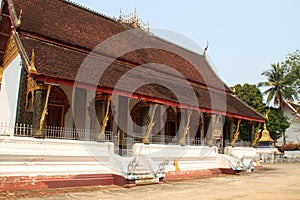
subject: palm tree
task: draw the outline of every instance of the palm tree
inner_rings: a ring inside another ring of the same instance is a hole
[[[268,87],[268,89],[262,93],[267,95],[267,103],[270,103],[273,98],[274,100],[274,105],[279,107],[281,109],[284,103],[284,101],[293,101],[298,99],[298,92],[294,86],[295,79],[294,78],[287,70],[285,67],[283,67],[278,63],[271,65],[271,69],[263,72],[262,75],[266,76],[268,80],[269,81],[258,83],[258,87],[262,87],[263,86]]]

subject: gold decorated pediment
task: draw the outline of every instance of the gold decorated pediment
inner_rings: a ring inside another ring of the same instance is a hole
[[[8,40],[5,52],[3,59],[3,66],[2,64],[3,69],[4,71],[6,67],[15,59],[18,54],[18,49],[15,41],[12,34],[11,35]]]

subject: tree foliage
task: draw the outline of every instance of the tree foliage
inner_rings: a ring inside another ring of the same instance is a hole
[[[236,96],[250,106],[260,113],[263,113],[265,105],[263,103],[263,96],[260,90],[255,85],[247,84],[247,83],[243,85],[237,84],[235,87]]]
[[[281,137],[284,132],[285,134],[286,129],[289,128],[290,124],[287,117],[286,117],[280,109],[274,108],[269,108],[271,107],[265,109],[271,110],[270,111],[268,116],[267,125],[267,129],[269,130],[271,138],[276,140],[277,139]]]
[[[265,106],[263,103],[263,96],[261,92],[256,85],[254,85],[246,83],[247,84],[240,85],[242,84],[238,84],[231,88],[235,93],[236,97],[237,97],[245,103],[261,114],[263,114],[265,110]],[[244,141],[250,141],[249,128],[249,127],[248,123],[243,123],[242,121],[240,128],[240,133],[239,138]]]
[[[293,101],[298,100],[299,93],[295,85],[296,82],[295,77],[291,70],[287,70],[287,66],[283,66],[278,63],[271,65],[271,69],[268,70],[263,72],[262,75],[266,76],[268,80],[267,81],[258,83],[258,87],[262,86],[267,87],[267,91],[266,89],[263,94],[267,94],[267,103],[270,103],[274,98],[274,104],[275,106],[279,106],[279,108],[283,108],[284,101]]]
[[[284,67],[287,74],[289,74],[291,80],[292,78],[293,82],[293,86],[299,94],[300,92],[300,51],[298,48],[297,50],[287,55],[286,59],[283,63],[282,61],[282,66]]]
[[[290,124],[287,117],[285,117],[281,110],[277,108],[274,108],[266,107],[264,103],[263,102],[263,96],[261,92],[257,86],[256,85],[246,84],[242,85],[238,84],[234,87],[231,89],[235,90],[236,96],[237,97],[243,101],[251,107],[262,114],[266,114],[266,111],[270,110],[267,123],[267,127],[270,133],[271,138],[275,140],[279,138],[286,130],[290,125]],[[241,126],[240,138],[243,140],[249,140],[249,134],[248,125],[242,123]]]

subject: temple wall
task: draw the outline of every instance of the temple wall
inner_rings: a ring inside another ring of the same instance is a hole
[[[286,143],[300,143],[300,134],[299,136],[300,128],[300,120],[295,120],[295,116],[290,109],[286,106],[283,111],[284,115],[288,117],[290,120],[290,126],[286,131]],[[277,140],[277,141],[279,144],[283,144],[283,139],[282,137]]]
[[[113,143],[108,142],[102,143],[77,141],[71,140],[39,139],[23,137],[8,137],[0,136],[0,192],[7,191],[41,189],[53,188],[101,185],[123,185],[121,173],[117,162],[111,159],[113,152]]]
[[[73,127],[73,122],[72,105],[72,96],[73,88],[69,86],[62,85],[58,86],[63,90],[67,97],[69,101],[70,105],[70,107],[67,113],[65,114],[64,127],[71,127],[69,128]]]
[[[31,138],[13,137],[9,138],[5,137],[0,137],[0,170],[0,176],[21,176],[48,175],[79,174],[111,173],[113,169],[108,168],[111,154],[113,154],[113,144],[108,142],[104,143],[99,143],[83,141],[63,140],[48,139],[38,140]],[[18,158],[14,156],[19,155]]]
[[[85,125],[86,129],[91,129],[96,128],[97,124],[96,115],[90,110],[94,110],[94,105],[93,107],[95,100],[95,91],[87,90],[87,94],[86,107],[86,116]]]
[[[233,147],[229,146],[224,149],[224,154],[232,157],[235,159],[240,160],[244,166],[245,167],[250,166],[250,165],[253,160],[253,159],[257,158],[257,149],[256,149],[252,147]]]
[[[16,117],[18,100],[20,83],[21,69],[22,69],[20,65],[21,59],[19,55],[9,64],[9,66],[4,70],[3,75],[2,84],[0,94],[0,123],[6,123],[12,125],[14,125],[16,121]]]
[[[75,111],[77,108],[77,111],[84,119],[84,123],[79,127],[81,128],[88,129],[92,129],[91,124],[95,123],[94,122],[94,118],[90,116],[90,110],[93,109],[92,104],[93,106],[92,102],[94,101],[95,93],[96,92],[87,90],[86,92],[86,96],[81,98],[83,98],[87,99],[85,101],[77,102],[76,103],[80,104],[84,104],[85,105],[80,105],[79,109],[80,107],[79,113],[78,111],[78,107],[74,107],[74,104],[76,100],[72,98],[76,98],[75,91],[73,94],[73,87],[63,85],[59,85],[59,87],[63,90],[67,97],[69,101],[70,105],[70,107],[68,111],[65,115],[64,123],[64,127],[71,128],[75,127],[74,126],[74,121]]]

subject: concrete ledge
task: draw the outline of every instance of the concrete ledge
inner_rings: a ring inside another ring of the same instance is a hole
[[[59,175],[93,174],[111,174],[115,171],[110,168],[109,162],[114,149],[113,143],[84,142],[82,141],[58,140],[48,139],[41,139],[17,137],[0,137],[0,176],[37,176],[42,175],[46,176]]]
[[[178,171],[166,172],[166,176],[164,180],[166,181],[175,180],[181,180],[197,178],[214,176],[221,175],[222,173],[221,169],[205,169],[201,170],[192,170]]]
[[[118,167],[114,169],[110,168],[111,156],[114,152],[114,147],[113,143],[107,142],[103,143],[99,142],[92,142],[65,140],[40,139],[21,137],[8,137],[0,136],[0,191],[6,191],[42,189],[81,186],[104,185],[124,185],[125,181],[123,177],[115,174],[120,174]]]
[[[169,164],[165,170],[166,172],[183,171],[194,171],[206,169],[211,169],[218,168],[217,159],[217,147],[199,146],[189,146],[171,145],[151,144],[147,145],[139,143],[140,144],[134,144],[133,151],[134,155],[137,156],[141,155],[145,155],[151,159],[155,164],[157,166],[165,160],[169,160]]]
[[[232,156],[237,159],[243,159],[244,162],[248,165],[250,164],[253,159],[257,158],[257,150],[255,148],[251,147],[227,147],[224,149],[224,153],[227,155]]]
[[[31,190],[42,189],[57,188],[72,187],[87,186],[110,185],[116,185],[123,186],[126,182],[123,177],[111,174],[82,174],[80,175],[48,176],[4,176],[0,177],[0,192],[12,191]]]

